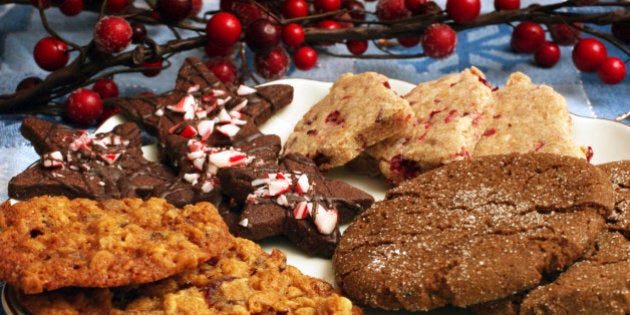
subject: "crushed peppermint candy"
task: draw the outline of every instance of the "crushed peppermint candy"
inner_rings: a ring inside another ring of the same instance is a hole
[[[236,93],[239,95],[247,95],[252,94],[257,92],[258,91],[254,88],[244,85],[242,85],[242,84],[238,86]]]

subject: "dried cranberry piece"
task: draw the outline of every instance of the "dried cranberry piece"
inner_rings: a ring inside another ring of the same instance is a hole
[[[400,154],[393,157],[390,161],[390,169],[397,174],[401,175],[405,180],[413,178],[417,176],[421,173],[421,169],[419,165],[415,161],[403,158]]]
[[[330,125],[335,126],[343,124],[344,120],[344,119],[340,117],[340,112],[337,110],[336,110],[332,112],[328,114],[329,115],[325,118],[325,122]]]

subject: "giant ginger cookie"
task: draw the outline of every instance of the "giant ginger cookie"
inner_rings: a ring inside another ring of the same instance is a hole
[[[368,149],[367,153],[377,160],[381,173],[390,180],[397,183],[444,164],[471,157],[474,148],[490,121],[494,104],[492,89],[488,84],[483,73],[478,68],[470,68],[458,73],[450,74],[435,80],[419,84],[405,96],[415,114],[414,122],[406,126],[401,125],[396,128],[403,131],[398,135],[389,138]]]
[[[336,279],[341,289],[358,303],[385,309],[429,310],[448,305],[462,307],[505,297],[537,286],[546,276],[564,269],[580,258],[597,237],[613,207],[613,192],[607,177],[602,171],[581,159],[540,153],[490,156],[455,162],[426,173],[404,183],[388,192],[385,199],[358,216],[344,233],[333,258]]]
[[[533,84],[530,78],[519,72],[511,74],[505,86],[494,93],[496,100],[496,107],[490,123],[474,149],[473,155],[477,156],[498,154],[536,152],[550,153],[585,158],[585,154],[573,140],[572,135],[572,122],[565,99],[549,86]]]
[[[630,239],[630,160],[621,160],[598,165],[598,167],[608,174],[614,190],[615,200],[615,209],[607,219],[607,226],[609,230],[620,232]]]
[[[343,74],[335,81],[327,95],[313,106],[296,125],[285,146],[285,153],[299,153],[313,159],[320,169],[324,170],[343,165],[355,158],[367,148],[389,137],[397,134],[409,124],[413,115],[408,102],[391,89],[387,77],[374,72],[366,72],[359,74]]]
[[[146,201],[139,199],[106,199],[99,201],[84,199],[71,199],[61,197],[38,197],[12,205],[8,201],[2,204],[0,213],[0,279],[28,294],[70,286],[89,287],[107,287],[150,282],[167,277],[187,269],[193,268],[217,255],[230,240],[228,229],[213,205],[209,203],[201,203],[178,209],[161,199],[153,198]]]

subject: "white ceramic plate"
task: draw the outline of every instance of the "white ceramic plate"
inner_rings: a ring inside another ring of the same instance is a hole
[[[621,123],[609,120],[588,118],[573,115],[574,129],[574,138],[578,145],[591,146],[594,152],[592,163],[596,164],[625,159],[630,159],[630,146],[624,144],[630,139],[630,127]],[[287,139],[297,121],[307,112],[309,108],[327,94],[331,83],[302,79],[285,79],[270,83],[280,83],[292,85],[294,89],[294,99],[291,104],[276,114],[259,128],[265,133],[279,135],[283,142]],[[274,238],[261,242],[262,247],[269,252],[273,248],[278,248],[286,253],[288,263],[297,267],[304,273],[334,283],[334,276],[330,260],[308,256],[297,249],[289,242],[282,238]],[[341,170],[336,170],[325,175],[341,179],[372,194],[377,200],[382,199],[385,191],[388,187],[381,181],[357,175]],[[413,88],[414,84],[397,80],[390,80],[391,87],[400,94],[404,94]],[[98,128],[97,132],[105,132],[124,121],[122,117],[118,115],[111,118]],[[154,159],[156,155],[155,147],[149,146],[144,148],[145,155],[150,159]],[[4,291],[2,297],[3,308],[8,311]],[[366,313],[372,313],[369,309]]]

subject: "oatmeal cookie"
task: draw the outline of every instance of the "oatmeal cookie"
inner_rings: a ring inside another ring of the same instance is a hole
[[[62,196],[52,197],[37,197],[11,205],[9,201],[3,203],[0,209],[0,244],[0,279],[28,294],[70,286],[93,287],[107,287],[150,282],[167,277],[187,269],[193,268],[217,255],[230,239],[229,231],[215,207],[209,203],[201,203],[178,209],[161,199],[154,198],[144,201],[140,199],[105,199],[98,201],[86,199],[69,199]]]
[[[234,238],[232,242],[221,255],[195,268],[157,282],[138,286],[130,286],[106,289],[83,289],[71,288],[34,295],[16,294],[18,303],[31,312],[39,314],[52,314],[62,310],[70,314],[78,314],[93,310],[107,314],[133,313],[138,314],[171,314],[175,313],[196,314],[272,314],[277,313],[300,314],[362,314],[362,311],[325,281],[307,276],[294,267],[286,264],[285,254],[277,250],[267,253],[254,243],[243,238]]]
[[[343,165],[355,158],[368,147],[397,134],[407,126],[411,121],[413,114],[407,102],[390,88],[387,77],[374,72],[366,72],[359,74],[344,73],[334,82],[327,95],[313,106],[295,126],[285,145],[285,153],[299,153],[313,159],[320,169],[324,170]]]
[[[505,86],[494,93],[496,100],[496,107],[490,123],[475,147],[473,155],[478,156],[516,152],[522,153],[531,152],[543,152],[585,158],[585,154],[578,145],[574,142],[572,134],[572,123],[565,99],[549,86],[533,84],[528,76],[519,72],[511,74]]]
[[[415,120],[408,127],[400,126],[395,127],[404,131],[400,134],[383,141],[369,148],[367,152],[377,160],[382,174],[388,179],[395,183],[417,176],[421,173],[450,162],[470,158],[477,142],[481,137],[489,122],[494,105],[492,90],[481,71],[473,67],[460,72],[444,76],[436,80],[419,84],[404,97],[409,103],[415,114]]]
[[[333,258],[336,280],[343,292],[358,303],[385,309],[429,310],[448,305],[462,307],[506,297],[541,284],[545,277],[563,270],[579,259],[599,235],[613,207],[613,191],[606,174],[582,159],[549,154],[531,153],[488,156],[451,163],[416,177],[387,192],[386,197],[358,216],[343,234]]]

